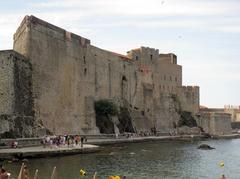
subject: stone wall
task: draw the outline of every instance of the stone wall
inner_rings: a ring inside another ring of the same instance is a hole
[[[202,112],[200,117],[199,117],[197,121],[199,126],[201,126],[205,132],[210,134],[213,135],[218,135],[231,134],[232,131],[231,126],[231,115],[227,113],[208,112]]]
[[[0,51],[0,93],[0,114],[7,114],[9,115],[13,113],[14,111],[14,61],[10,59],[10,51]]]
[[[159,50],[147,47],[142,47],[129,51],[126,56],[98,48],[92,45],[89,40],[48,23],[33,16],[26,16],[14,36],[14,50],[25,56],[29,59],[32,66],[32,90],[33,100],[28,102],[34,106],[34,115],[38,124],[50,131],[56,134],[70,133],[74,134],[85,133],[97,133],[95,114],[93,107],[94,101],[101,99],[113,99],[119,105],[123,104],[128,107],[131,112],[132,122],[136,131],[149,131],[154,126],[159,130],[167,130],[173,128],[173,124],[179,119],[179,108],[194,113],[198,112],[199,102],[199,88],[195,87],[182,87],[182,67],[177,64],[177,57],[173,54],[159,54]]]
[[[179,98],[181,105],[181,110],[184,111],[188,111],[193,113],[194,114],[198,113],[199,111],[199,98],[200,100],[199,93],[199,87],[197,86],[180,86],[178,87],[177,88],[177,94]]]
[[[0,135],[3,137],[15,137],[26,136],[24,137],[32,136],[35,131],[35,124],[33,107],[32,94],[32,78],[31,80],[32,71],[31,64],[21,55],[13,51],[1,51],[0,54],[0,116],[1,125],[0,130]]]

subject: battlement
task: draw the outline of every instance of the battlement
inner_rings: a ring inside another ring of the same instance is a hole
[[[132,52],[130,51],[143,53],[146,52],[155,53],[159,53],[159,50],[154,48],[146,47],[142,46],[139,48],[133,49],[127,52],[128,53]]]
[[[158,59],[159,54],[159,50],[154,48],[144,47],[139,47],[141,48],[133,49],[127,52],[127,56],[132,59],[136,61],[139,61],[141,63],[147,64],[147,63]]]
[[[159,60],[172,63],[173,64],[177,64],[177,56],[176,55],[172,53],[167,53],[169,54],[159,54]]]
[[[73,33],[67,31],[61,28],[47,22],[36,17],[31,15],[32,16],[25,16],[19,27],[14,35],[14,40],[17,40],[22,33],[26,28],[32,28],[40,32],[48,34],[49,36],[53,36],[56,39],[71,41],[75,41],[79,42],[82,46],[89,44],[90,44],[90,40]]]
[[[199,90],[199,86],[181,86],[177,88],[180,88],[187,91],[192,90]]]

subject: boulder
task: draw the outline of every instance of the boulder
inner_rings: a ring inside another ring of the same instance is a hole
[[[198,149],[205,150],[209,150],[216,149],[206,144],[202,144],[200,145],[199,145]]]

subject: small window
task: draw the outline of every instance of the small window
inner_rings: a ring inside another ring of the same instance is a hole
[[[175,81],[177,82],[177,77],[175,77]]]
[[[87,69],[85,68],[84,68],[84,73],[85,77],[87,73]]]
[[[164,75],[164,81],[166,81],[166,75]]]
[[[170,75],[170,81],[172,81],[172,77]]]
[[[142,116],[145,116],[145,112],[143,111],[141,111]]]
[[[151,53],[150,57],[151,61],[153,59],[153,55]]]
[[[138,56],[136,56],[136,60],[138,60]]]

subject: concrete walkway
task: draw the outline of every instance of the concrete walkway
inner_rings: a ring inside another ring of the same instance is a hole
[[[26,158],[35,158],[53,156],[68,155],[84,153],[92,153],[100,151],[99,146],[88,144],[84,144],[82,148],[80,146],[76,146],[72,147],[64,146],[58,147],[54,146],[50,148],[50,147],[36,146],[38,147],[28,147],[13,149],[1,149],[0,152],[0,159],[6,159],[21,158],[19,159]]]
[[[107,145],[123,143],[132,143],[150,141],[156,141],[173,140],[190,139],[194,139],[199,138],[199,139],[203,136],[196,136],[191,135],[191,136],[187,135],[189,136],[156,136],[136,137],[132,137],[128,138],[124,137],[116,138],[108,138],[88,139],[88,142],[85,143],[82,148],[79,146],[67,147],[69,146],[54,147],[56,146],[50,147],[52,148],[48,147],[45,148],[42,146],[25,147],[14,149],[10,148],[6,149],[0,149],[0,159],[7,159],[20,158],[18,159],[27,158],[34,158],[45,157],[54,156],[67,155],[85,153],[92,153],[100,151],[100,147],[97,145]]]

